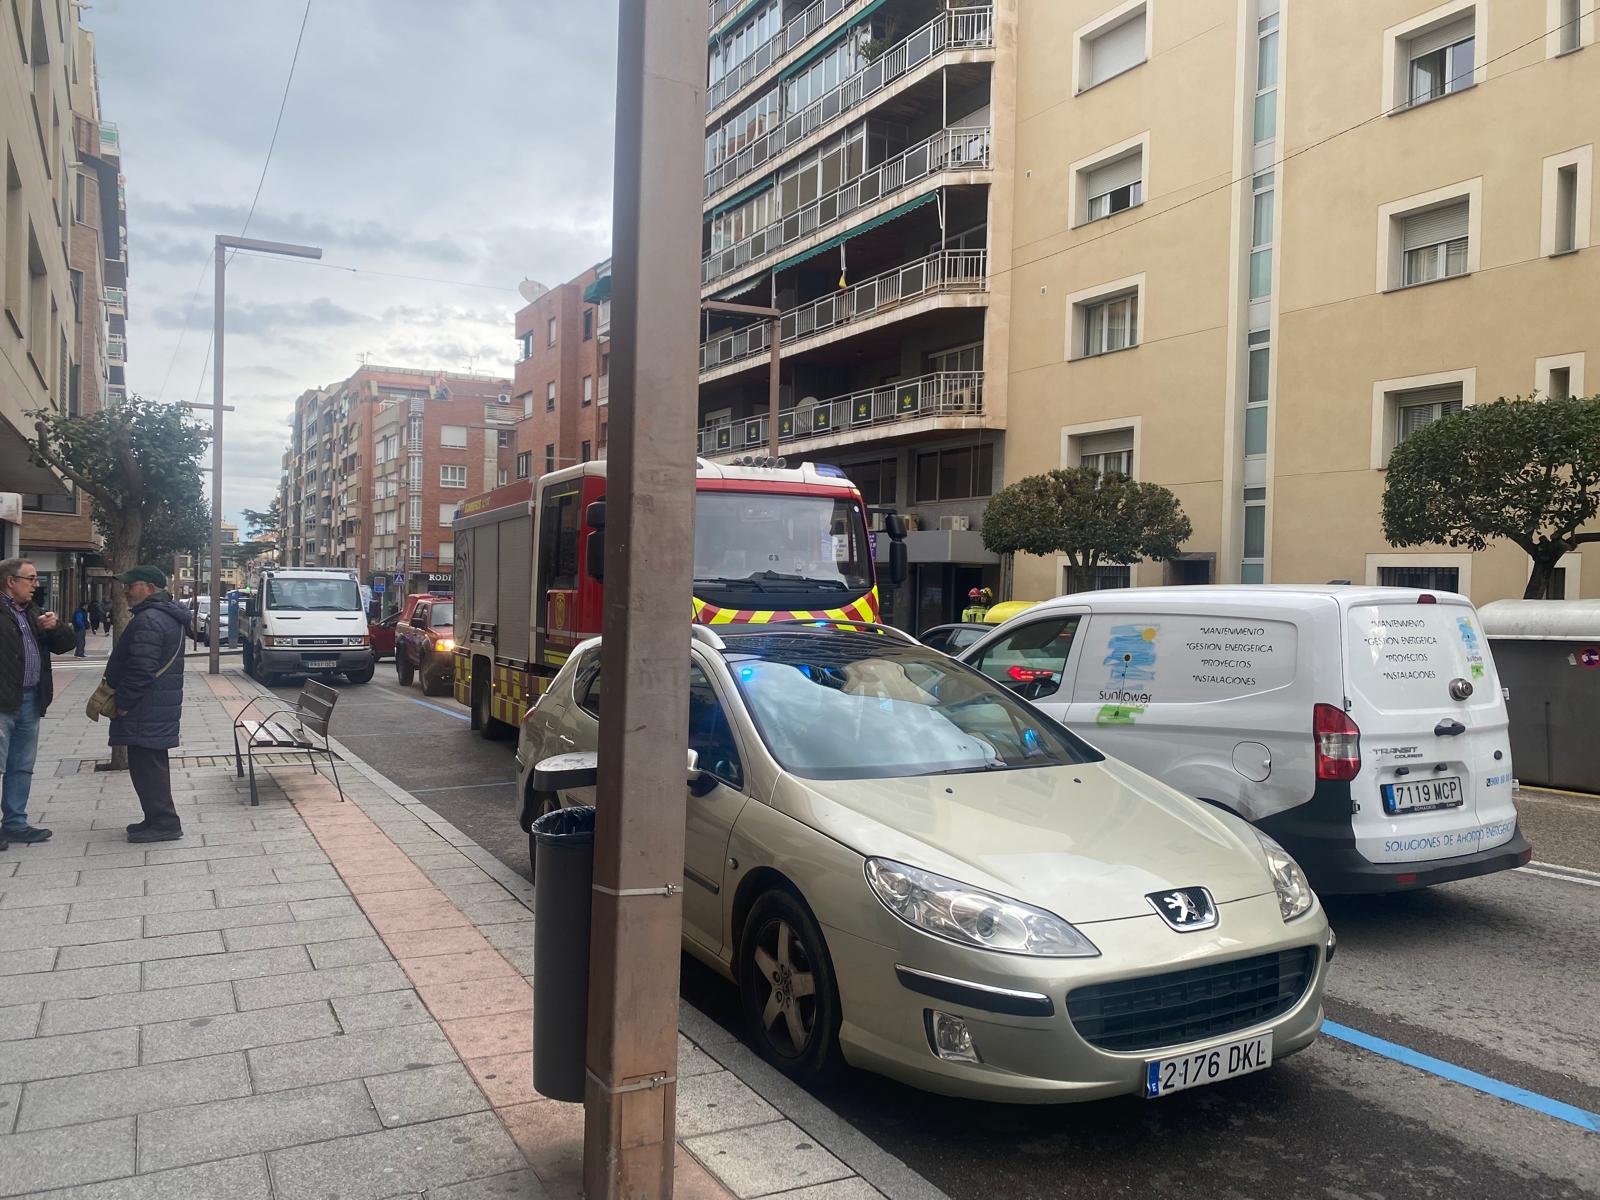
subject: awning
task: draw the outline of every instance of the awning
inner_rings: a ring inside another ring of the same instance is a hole
[[[870,220],[816,246],[784,260],[769,270],[774,274],[837,247],[846,241],[883,225],[922,206],[932,203],[937,199],[937,192],[930,192],[898,206]]]
[[[769,176],[768,178],[742,190],[729,199],[714,207],[711,214],[713,218],[737,207],[752,197],[776,186],[776,176]]]
[[[742,283],[733,286],[713,296],[713,299],[721,301],[730,301],[735,297],[747,293],[768,282],[768,278],[765,273],[759,273]]]
[[[884,4],[887,0],[873,0],[857,13],[843,26],[781,72],[780,79],[788,79],[802,71],[819,57],[827,53],[873,12]]]
[[[713,29],[731,29],[737,27],[744,17],[757,8],[766,5],[771,0],[749,0],[737,13],[734,17],[713,23]],[[708,45],[715,43],[720,35],[708,31]]]
[[[585,288],[582,298],[586,303],[597,304],[611,300],[612,284],[612,276],[608,273],[597,278]]]

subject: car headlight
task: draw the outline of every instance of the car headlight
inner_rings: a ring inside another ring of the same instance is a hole
[[[1289,853],[1271,837],[1257,830],[1256,834],[1264,851],[1279,903],[1281,916],[1286,921],[1299,917],[1309,910],[1315,897],[1303,871]]]
[[[865,863],[866,878],[875,895],[894,915],[919,930],[965,945],[1007,953],[1049,957],[1097,957],[1100,951],[1072,925],[1054,914],[890,859],[870,858]]]
[[[455,643],[452,638],[441,638],[436,641],[435,650],[443,652],[453,651]]]

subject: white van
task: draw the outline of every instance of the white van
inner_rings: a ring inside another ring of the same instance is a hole
[[[1283,844],[1302,863],[1317,890],[1328,892],[1398,891],[1521,866],[1533,852],[1517,826],[1506,706],[1487,643],[1471,601],[1459,594],[1379,587],[1199,586],[1108,590],[1059,597],[1034,607],[959,654],[961,659],[1022,694],[1105,751],[1189,794],[1242,815]]]
[[[367,683],[373,678],[375,668],[370,649],[370,636],[356,571],[340,568],[265,568],[253,582],[257,591],[244,605],[244,669],[269,687],[282,675],[309,676],[342,673],[353,683]]]

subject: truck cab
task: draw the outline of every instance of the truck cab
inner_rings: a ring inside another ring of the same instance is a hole
[[[270,687],[283,675],[326,677],[342,673],[352,683],[367,683],[375,674],[367,622],[356,573],[348,568],[266,568],[256,581],[255,594],[247,600],[244,624],[244,663],[246,671]]]
[[[452,594],[422,593],[407,596],[400,609],[395,627],[395,662],[400,685],[407,688],[418,675],[425,695],[441,695],[450,693],[453,675],[452,668],[454,603]]]

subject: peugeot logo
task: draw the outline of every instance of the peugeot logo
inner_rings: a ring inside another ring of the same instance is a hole
[[[1214,902],[1208,891],[1202,887],[1185,887],[1147,894],[1146,899],[1171,928],[1183,932],[1212,928],[1218,923],[1218,913]]]

